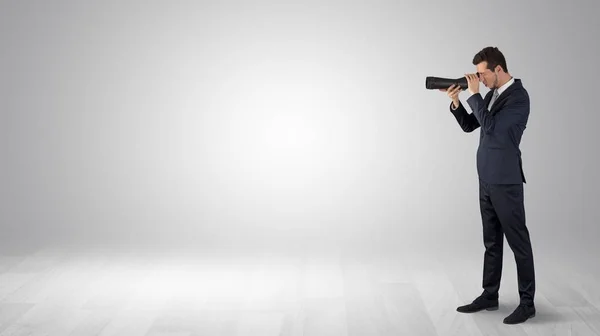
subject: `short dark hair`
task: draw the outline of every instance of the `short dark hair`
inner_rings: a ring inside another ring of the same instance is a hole
[[[487,62],[487,68],[493,71],[496,66],[500,65],[505,72],[509,72],[508,71],[505,58],[503,54],[497,47],[493,47],[489,46],[484,48],[477,53],[475,55],[473,59],[473,65],[477,65],[482,62]]]

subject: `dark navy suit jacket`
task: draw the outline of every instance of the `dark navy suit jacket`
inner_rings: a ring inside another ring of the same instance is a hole
[[[473,113],[469,114],[461,102],[457,110],[452,110],[452,103],[450,103],[450,110],[464,132],[471,132],[480,127],[480,139],[477,154],[477,170],[480,180],[490,184],[515,184],[526,183],[523,168],[523,161],[521,157],[520,142],[528,121],[530,110],[529,96],[520,79],[515,78],[514,82],[499,95],[491,110],[487,108],[492,97],[493,89],[488,92],[484,99],[479,92],[466,99]]]

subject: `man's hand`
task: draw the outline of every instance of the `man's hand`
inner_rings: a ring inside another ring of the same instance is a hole
[[[448,89],[438,89],[443,92],[447,92],[447,94],[452,100],[455,109],[460,105],[459,98],[459,93],[463,91],[459,85],[452,84]]]
[[[474,94],[479,93],[479,89],[480,85],[479,78],[476,74],[465,74],[468,84],[468,89],[471,94]]]

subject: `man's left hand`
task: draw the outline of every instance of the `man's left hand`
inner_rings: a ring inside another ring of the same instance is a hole
[[[480,83],[477,74],[465,74],[468,84],[468,89],[471,94],[474,94],[479,93],[479,87]]]

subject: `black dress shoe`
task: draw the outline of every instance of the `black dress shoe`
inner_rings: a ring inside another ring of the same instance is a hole
[[[524,322],[528,319],[535,316],[536,310],[534,305],[528,305],[520,304],[514,311],[514,312],[505,318],[503,322],[506,324],[516,324]]]
[[[463,313],[472,313],[477,312],[483,310],[493,311],[494,310],[498,310],[499,304],[498,299],[487,299],[481,296],[480,296],[471,303],[457,308],[457,311]]]

